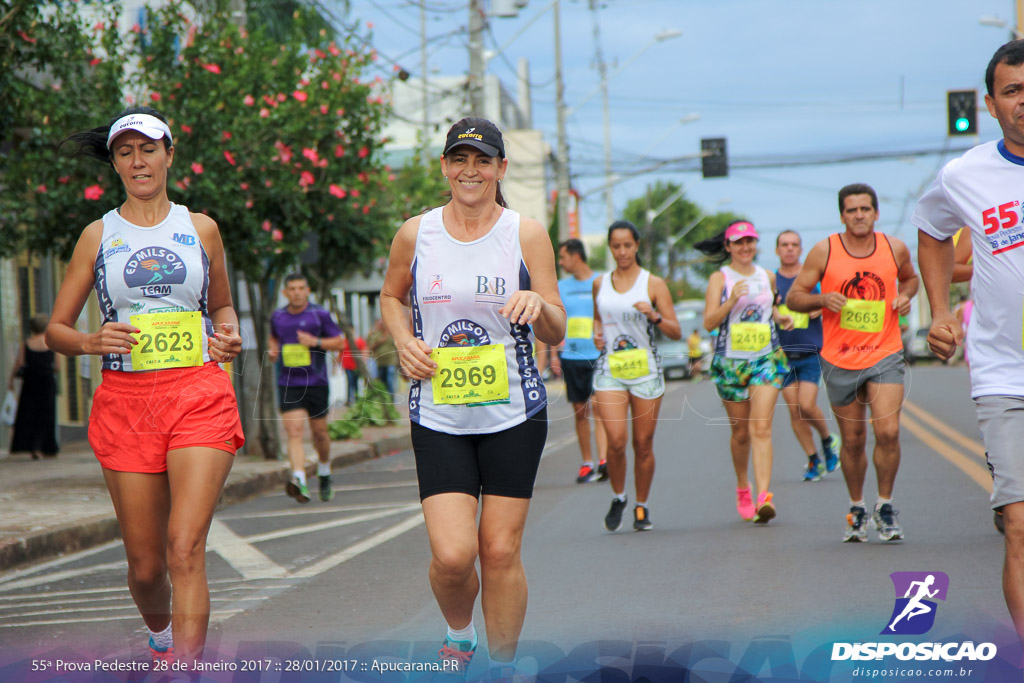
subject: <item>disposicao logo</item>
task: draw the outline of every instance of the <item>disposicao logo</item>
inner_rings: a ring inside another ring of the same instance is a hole
[[[949,586],[949,577],[945,573],[936,571],[915,572],[906,571],[889,574],[895,593],[894,607],[885,627],[879,635],[923,635],[933,627],[937,611],[937,600],[945,601]],[[893,655],[900,660],[985,661],[993,659],[998,651],[993,643],[975,643],[971,641],[959,642],[855,642],[837,642],[833,644],[831,659],[835,661],[842,660],[879,660]]]
[[[937,607],[935,599],[945,601],[949,585],[949,576],[942,572],[913,572],[903,571],[890,574],[896,593],[895,605],[887,625],[880,634],[921,635],[930,630],[934,623]]]

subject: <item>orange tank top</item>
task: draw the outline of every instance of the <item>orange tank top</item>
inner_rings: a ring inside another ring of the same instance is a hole
[[[897,311],[892,308],[898,293],[898,266],[890,242],[884,234],[875,232],[875,250],[867,257],[855,257],[849,254],[838,233],[829,236],[829,254],[821,282],[821,293],[839,292],[849,299],[841,314],[822,309],[822,317],[824,342],[820,353],[822,358],[840,368],[858,370],[871,367],[887,356],[900,352],[902,348]]]

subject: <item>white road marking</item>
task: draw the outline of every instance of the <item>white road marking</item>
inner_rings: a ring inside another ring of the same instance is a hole
[[[38,564],[28,568],[12,571],[0,577],[0,584],[8,582],[21,577],[28,576],[76,561],[122,545],[122,541],[118,540],[100,545],[90,549],[76,552],[70,555],[46,562]]]
[[[424,523],[422,512],[418,512],[399,523],[364,539],[333,555],[327,557],[292,574],[295,578],[310,578],[335,567],[404,533]]]
[[[339,512],[350,512],[390,508],[395,507],[395,502],[378,504],[364,504],[329,507],[322,506],[310,507],[306,506],[262,513],[240,513],[228,515],[217,515],[215,519],[224,520],[245,520],[265,518],[276,518],[294,516],[333,514]],[[414,501],[405,501],[409,504]]]
[[[223,523],[214,519],[211,525],[207,541],[207,549],[216,552],[245,579],[272,578],[283,578],[287,576],[287,570],[272,560],[257,548],[252,545],[250,541],[239,536]]]
[[[116,569],[127,569],[127,560],[123,560],[116,562],[100,564],[31,578],[0,584],[0,591],[10,591],[48,583],[52,583],[66,579],[79,577],[104,571]]]
[[[384,511],[364,514],[321,523],[291,528],[244,537],[245,541],[249,543],[258,543],[318,531],[370,521],[410,511],[414,509],[419,509],[420,505],[416,503],[392,508]]]
[[[136,613],[129,615],[85,618],[73,619],[63,619],[43,620],[12,624],[14,623],[0,623],[0,628],[31,627],[45,625],[56,625],[86,623],[95,623],[126,620],[128,619],[139,620],[140,616]],[[211,614],[211,622],[216,623],[231,617],[244,611],[243,609],[236,609],[232,610],[216,611]]]

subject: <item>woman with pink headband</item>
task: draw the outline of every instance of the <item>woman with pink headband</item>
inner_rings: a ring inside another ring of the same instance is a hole
[[[149,644],[156,672],[165,670],[177,659],[186,670],[202,657],[211,610],[205,563],[205,547],[214,509],[243,437],[231,379],[218,363],[232,361],[241,350],[238,319],[231,300],[223,244],[215,221],[168,200],[167,179],[175,154],[170,130],[162,114],[148,107],[131,107],[116,117],[110,125],[71,135],[67,140],[76,154],[112,165],[124,185],[126,201],[86,227],[76,246],[55,303],[45,338],[49,348],[69,356],[92,354],[103,357],[102,382],[94,394],[88,438],[101,466],[120,526],[128,563],[128,588],[150,632]],[[87,297],[95,290],[104,323],[96,332],[79,332],[76,324]]]

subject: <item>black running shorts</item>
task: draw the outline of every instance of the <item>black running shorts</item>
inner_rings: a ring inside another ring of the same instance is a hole
[[[589,400],[593,393],[593,377],[596,360],[584,360],[562,359],[561,364],[562,372],[565,385],[567,398],[570,403],[584,403]]]
[[[301,386],[284,386],[278,385],[278,405],[280,413],[301,409],[306,410],[310,418],[319,418],[326,417],[329,407],[328,400],[329,394],[327,385]]]
[[[499,432],[488,434],[450,434],[433,430],[415,423],[411,423],[411,435],[415,456],[421,501],[430,496],[442,493],[457,492],[477,497],[481,494],[531,499],[536,477],[548,430],[546,407],[537,413],[520,424]]]

